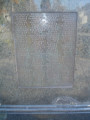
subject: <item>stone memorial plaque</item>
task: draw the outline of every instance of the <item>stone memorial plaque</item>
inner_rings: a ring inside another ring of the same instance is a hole
[[[51,13],[13,13],[12,16],[12,22],[13,38],[15,42],[15,49],[17,66],[17,70],[19,83],[19,87],[26,87],[33,88],[37,87],[41,88],[46,88],[71,87],[73,84],[74,75],[75,47],[76,36],[77,28],[76,30],[77,24],[77,13],[71,12],[63,12],[53,13],[49,12]]]

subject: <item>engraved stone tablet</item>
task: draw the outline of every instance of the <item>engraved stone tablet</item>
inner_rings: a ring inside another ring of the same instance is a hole
[[[30,87],[35,88],[40,87],[44,88],[44,87],[48,88],[57,87],[55,88],[62,87],[71,87],[73,83],[74,75],[74,68],[75,50],[76,32],[76,28],[77,14],[73,12],[69,13],[70,12],[65,13],[63,12],[60,12],[56,13],[13,13],[12,16],[12,24],[13,36],[15,43],[16,58],[17,66],[18,78],[20,87]]]

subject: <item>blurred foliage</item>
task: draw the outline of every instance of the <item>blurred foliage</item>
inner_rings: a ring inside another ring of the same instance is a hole
[[[13,2],[16,2],[14,3],[19,4],[19,0],[13,0]]]
[[[0,15],[0,24],[3,24],[4,23],[4,19],[3,15]]]
[[[32,11],[36,11],[37,7],[34,1],[35,0],[12,0],[13,5],[12,8],[13,11],[23,12],[28,11],[26,12]]]
[[[5,21],[4,14],[6,14],[8,10],[9,9],[10,9],[11,0],[0,0],[0,24],[3,24]]]
[[[5,0],[0,0],[0,10],[2,10],[5,2]]]
[[[10,0],[0,0],[0,10],[2,10],[4,6],[5,6],[12,1]]]

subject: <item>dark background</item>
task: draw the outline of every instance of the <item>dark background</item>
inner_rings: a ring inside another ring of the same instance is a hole
[[[7,115],[7,119],[5,120],[89,120],[90,118],[90,114],[68,114],[64,115],[66,114],[54,115],[27,115],[29,114],[21,115],[18,114],[10,115],[11,114]]]

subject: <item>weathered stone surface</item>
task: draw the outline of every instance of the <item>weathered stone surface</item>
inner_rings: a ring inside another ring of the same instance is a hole
[[[13,17],[12,21],[13,23],[13,37],[15,41],[17,66],[18,75],[18,79],[21,87],[71,87],[73,83],[74,69],[75,48],[76,35],[76,24],[77,14],[75,13],[65,13],[59,12],[61,13],[17,13],[12,15]]]

